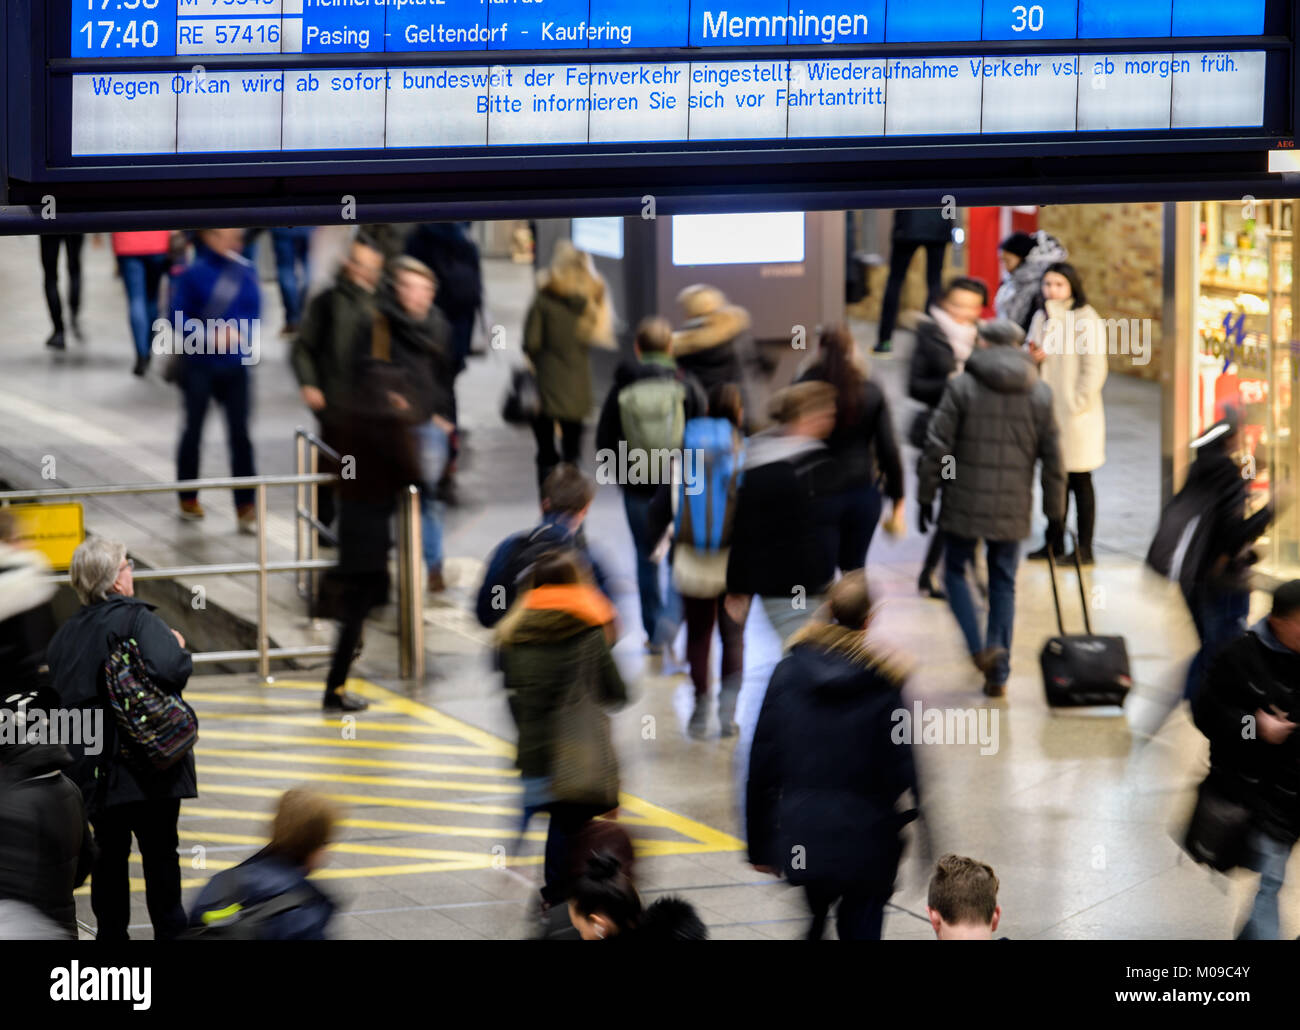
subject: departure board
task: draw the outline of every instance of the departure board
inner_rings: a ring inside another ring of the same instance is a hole
[[[445,174],[470,187],[484,170],[520,177],[543,168],[590,183],[607,167],[741,167],[747,152],[790,170],[802,162],[1000,159],[1005,154],[1205,153],[1289,145],[1295,122],[1295,0],[659,0],[2,0],[9,25],[30,25],[35,45],[28,70],[9,67],[9,175],[36,181],[127,181],[126,168],[146,180],[231,176]],[[35,116],[22,125],[24,96]]]

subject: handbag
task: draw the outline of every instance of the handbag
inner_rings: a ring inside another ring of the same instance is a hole
[[[1252,821],[1252,814],[1249,808],[1222,792],[1212,772],[1198,787],[1197,801],[1184,837],[1183,848],[1197,862],[1220,872],[1227,872],[1241,865],[1246,857],[1248,836]]]
[[[504,422],[515,425],[529,425],[541,415],[541,404],[540,391],[534,373],[527,368],[517,367],[512,370],[510,384],[503,400],[501,412]]]

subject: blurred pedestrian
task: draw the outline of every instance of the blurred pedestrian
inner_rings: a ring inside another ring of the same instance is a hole
[[[51,601],[55,593],[48,563],[40,552],[19,545],[17,521],[11,512],[0,508],[0,668],[6,671],[5,689],[15,693],[37,689],[47,681],[42,672],[46,647],[56,628]]]
[[[62,772],[72,764],[72,758],[64,744],[51,739],[27,740],[38,735],[27,714],[34,708],[47,720],[57,699],[48,691],[35,689],[24,693],[11,693],[0,702],[0,724],[9,723],[9,730],[0,735],[0,901],[28,903],[57,924],[64,938],[77,938],[76,909],[73,892],[85,882],[94,862],[95,850],[80,791]]]
[[[1249,918],[1237,939],[1280,939],[1278,898],[1290,855],[1300,834],[1300,737],[1294,733],[1300,717],[1300,580],[1291,580],[1275,590],[1270,615],[1253,624],[1249,631],[1222,649],[1209,665],[1206,680],[1193,705],[1194,720],[1210,742],[1211,780],[1218,794],[1246,807],[1250,813],[1250,829],[1246,844],[1246,867],[1260,873],[1260,882]]]
[[[903,672],[870,643],[867,633],[873,608],[863,571],[857,570],[842,577],[829,592],[828,610],[793,636],[788,656],[777,666],[764,698],[751,751],[746,796],[749,858],[758,870],[782,874],[790,883],[804,887],[813,918],[807,939],[821,940],[831,906],[838,900],[837,929],[840,940],[880,939],[884,907],[890,897],[903,847],[901,828],[916,817],[916,808],[900,812],[898,801],[907,792],[920,799],[911,741],[896,742],[894,713],[902,707]]]
[[[1008,320],[995,320],[979,325],[980,346],[969,358],[962,373],[951,380],[929,425],[919,478],[919,527],[924,533],[934,521],[933,506],[936,491],[943,490],[938,525],[944,535],[944,581],[950,607],[964,635],[974,665],[984,676],[984,693],[991,697],[1004,697],[1010,666],[1010,652],[1015,616],[1015,582],[1021,543],[1030,533],[1034,467],[1041,461],[1042,506],[1049,521],[1065,519],[1065,478],[1050,388],[1039,379],[1031,357],[1021,347],[1024,332]],[[985,541],[989,579],[987,630],[982,632],[966,576],[979,540]]]
[[[479,250],[468,232],[469,222],[435,222],[418,226],[406,240],[406,252],[432,269],[440,286],[435,301],[451,327],[452,350],[455,358],[457,375],[463,370],[470,352],[473,328],[483,304],[483,285]]]
[[[645,907],[635,887],[628,868],[620,858],[608,851],[598,851],[587,857],[585,871],[577,878],[568,906],[570,918],[584,940],[627,940],[652,942],[708,939],[707,928],[691,904],[676,896],[666,896]]]
[[[352,239],[333,285],[311,299],[292,347],[292,362],[304,404],[317,416],[317,434],[325,444],[337,451],[336,425],[352,387],[358,347],[369,343],[364,337],[373,323],[376,291],[383,274],[383,256],[377,245],[364,235]],[[325,526],[333,526],[335,513],[334,490],[330,484],[321,484],[318,488],[317,519]],[[323,454],[319,469],[337,472],[337,464]]]
[[[522,585],[522,578],[536,559],[549,552],[572,547],[585,566],[585,573],[608,598],[609,593],[604,572],[587,547],[582,528],[595,496],[595,485],[590,478],[573,465],[562,464],[553,469],[542,486],[541,521],[533,528],[513,534],[500,543],[488,558],[486,571],[476,599],[476,616],[482,626],[490,628],[496,625],[514,603]]]
[[[327,939],[326,931],[337,904],[307,876],[324,865],[341,815],[337,805],[311,790],[293,787],[280,797],[271,826],[268,846],[232,868],[217,873],[200,892],[191,909],[188,924],[195,939],[204,939],[205,933],[192,930],[206,928],[214,938],[225,934],[233,938],[283,941]]]
[[[112,245],[127,298],[129,323],[136,354],[133,374],[139,377],[146,373],[152,356],[152,345],[159,316],[159,305],[162,283],[170,265],[171,232],[167,230],[112,233]],[[169,323],[173,320],[170,316],[162,320]]]
[[[938,940],[992,940],[1001,918],[1001,909],[997,902],[999,882],[991,866],[974,859],[950,854],[940,858],[929,884],[926,909],[929,920]]]
[[[1057,239],[1044,231],[1039,230],[1034,233],[1015,232],[1001,242],[999,250],[1002,263],[1006,273],[995,295],[994,306],[996,318],[1008,319],[1027,331],[1037,311],[1042,309],[1043,297],[1041,286],[1043,274],[1051,265],[1068,261],[1068,251]]]
[[[177,478],[183,481],[199,478],[202,429],[210,403],[214,400],[224,409],[232,477],[250,477],[256,474],[249,424],[252,400],[250,366],[260,360],[261,304],[260,289],[253,265],[240,254],[242,229],[207,229],[199,231],[193,261],[179,278],[171,305],[181,326],[187,326],[193,318],[201,328],[200,339],[191,343],[187,327],[183,352],[181,341],[172,340],[179,357],[178,385],[182,389],[185,421],[177,452]],[[233,491],[239,532],[254,535],[258,527],[252,487]],[[187,521],[201,520],[206,516],[195,491],[180,491],[180,517]]]
[[[53,690],[63,707],[82,709],[84,726],[98,709],[104,730],[97,749],[87,749],[85,741],[66,745],[74,760],[67,773],[84,795],[98,853],[91,877],[91,904],[98,921],[98,940],[127,940],[131,909],[128,861],[134,835],[142,860],[146,901],[156,940],[172,939],[184,928],[177,831],[181,799],[197,797],[195,762],[192,749],[166,770],[146,769],[129,760],[119,748],[119,731],[105,704],[105,663],[117,639],[133,639],[151,682],[166,693],[181,694],[194,667],[182,636],[153,613],[153,606],[134,597],[133,566],[122,543],[93,536],[75,549],[68,576],[83,607],[60,627],[46,650]]]
[[[533,424],[537,445],[537,476],[539,488],[558,462],[579,463],[583,425],[592,405],[589,347],[614,345],[612,312],[605,283],[595,269],[588,255],[576,249],[567,239],[557,242],[549,269],[539,277],[539,286],[526,316],[523,351],[534,367],[541,399],[541,413]],[[556,448],[557,430],[561,439],[559,452]]]
[[[987,288],[978,280],[958,276],[947,283],[940,297],[928,307],[926,315],[917,321],[915,345],[909,368],[909,396],[925,407],[914,416],[909,433],[909,442],[924,453],[928,425],[950,379],[959,374],[975,347],[977,321],[987,299]],[[931,537],[918,580],[918,591],[941,601],[946,595],[933,581],[944,548],[942,535],[937,529]]]
[[[598,464],[614,472],[623,496],[625,512],[635,551],[642,624],[647,654],[669,654],[681,624],[681,603],[670,578],[664,588],[661,564],[654,556],[661,534],[651,532],[650,507],[659,488],[672,477],[672,456],[680,455],[687,421],[707,412],[707,399],[695,379],[677,367],[671,352],[673,335],[668,321],[652,317],[639,324],[633,343],[634,361],[620,363],[602,407],[596,431]]]
[[[369,707],[365,700],[345,689],[351,664],[360,647],[366,616],[375,608],[387,604],[390,588],[388,565],[393,520],[401,491],[422,479],[414,427],[417,416],[408,394],[408,380],[402,370],[385,362],[361,363],[355,387],[336,411],[334,426],[341,453],[351,458],[354,474],[339,481],[338,565],[326,574],[321,588],[325,601],[322,612],[340,621],[336,646],[327,677],[322,705],[325,711],[355,712]]]
[[[686,651],[695,692],[694,709],[687,728],[691,736],[701,740],[707,733],[711,642],[716,624],[721,643],[721,679],[718,702],[718,714],[722,738],[736,735],[735,708],[742,685],[744,649],[744,619],[734,619],[726,606],[726,578],[737,499],[744,458],[743,417],[740,387],[732,382],[713,389],[707,415],[689,420],[685,425],[683,451],[689,464],[679,483],[661,486],[650,510],[650,537],[656,537],[671,525],[673,536],[671,555],[673,585],[682,598],[687,630]]]
[[[1080,276],[1072,265],[1057,262],[1048,267],[1041,280],[1045,307],[1035,315],[1026,340],[1043,379],[1052,389],[1054,413],[1060,433],[1062,457],[1067,475],[1067,490],[1074,498],[1077,528],[1076,541],[1080,564],[1094,564],[1093,542],[1097,507],[1091,473],[1105,463],[1106,430],[1102,389],[1108,374],[1106,325],[1087,302]],[[1065,558],[1064,524],[1049,525],[1044,546],[1026,557],[1045,561],[1050,547],[1055,558]]]
[[[930,306],[939,292],[946,249],[952,240],[953,222],[946,217],[941,209],[900,209],[895,212],[891,237],[890,268],[883,296],[876,349],[880,354],[891,351],[902,289],[916,251],[924,248],[926,265],[926,308]]]
[[[281,335],[292,335],[297,332],[302,315],[309,275],[308,256],[313,227],[309,226],[293,227],[275,227],[270,230],[277,271],[277,276],[284,312],[284,324]]]
[[[727,568],[728,609],[739,623],[752,595],[760,596],[767,619],[783,642],[811,616],[834,576],[838,527],[834,502],[840,488],[840,469],[824,442],[834,427],[836,395],[834,388],[824,382],[806,382],[785,388],[771,398],[770,413],[777,425],[747,440],[743,477],[740,483]]]
[[[619,772],[607,712],[624,706],[628,693],[609,648],[616,638],[615,611],[606,597],[583,577],[580,562],[570,549],[542,555],[532,565],[527,589],[497,627],[506,691],[518,732],[517,761],[523,787],[524,811],[546,809],[549,813],[542,894],[543,911],[566,900],[571,892],[572,840],[593,818],[618,808]]]
[[[743,366],[741,349],[744,335],[750,327],[750,316],[744,308],[730,303],[722,291],[712,286],[696,284],[682,290],[676,298],[685,320],[673,335],[672,351],[678,367],[694,376],[706,393],[728,383],[742,385]]]
[[[79,321],[82,282],[81,265],[81,253],[85,238],[84,234],[45,234],[40,237],[40,244],[44,291],[53,330],[45,345],[50,349],[62,351],[66,349],[65,330],[62,301],[60,297],[58,263],[60,248],[65,250],[69,282],[68,305],[70,315],[69,324],[78,341],[84,341]]]
[[[857,353],[856,343],[846,325],[822,331],[817,358],[800,379],[829,382],[836,390],[836,422],[826,444],[840,467],[842,485],[834,503],[837,510],[838,535],[837,564],[842,573],[862,569],[883,507],[882,488],[891,501],[890,529],[896,536],[905,531],[903,472],[888,400],[880,387],[869,378],[867,367]]]
[[[440,592],[446,588],[443,575],[442,504],[436,493],[448,463],[455,411],[453,385],[455,370],[448,324],[434,305],[437,283],[431,270],[413,257],[403,256],[390,262],[390,284],[379,292],[373,324],[366,329],[358,353],[360,360],[390,361],[406,378],[406,395],[412,405],[413,429],[418,444],[421,470],[420,501],[423,555],[429,591]]]

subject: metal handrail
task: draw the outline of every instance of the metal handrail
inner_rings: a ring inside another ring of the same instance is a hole
[[[133,578],[144,581],[220,575],[258,575],[257,649],[191,653],[195,664],[256,660],[260,679],[270,678],[270,660],[330,655],[333,649],[325,644],[273,649],[269,642],[269,574],[297,571],[301,585],[302,573],[331,568],[335,562],[319,558],[318,530],[322,527],[317,516],[317,486],[338,480],[336,475],[317,472],[318,453],[324,449],[337,461],[341,456],[312,433],[299,427],[295,434],[300,466],[305,444],[310,448],[311,473],[199,479],[161,483],[145,483],[0,491],[0,505],[17,501],[185,492],[213,489],[254,489],[257,528],[257,561],[141,569]],[[421,536],[418,489],[410,486],[399,498],[399,615],[400,669],[402,677],[422,681],[424,676],[423,623],[420,586]],[[270,562],[267,551],[267,488],[296,486],[299,501],[295,515],[296,560]],[[311,541],[311,558],[302,559],[303,492],[311,493],[307,520]],[[66,573],[49,575],[50,582],[67,583],[71,577]]]

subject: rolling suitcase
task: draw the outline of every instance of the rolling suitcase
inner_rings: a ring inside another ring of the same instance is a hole
[[[1048,561],[1055,609],[1060,635],[1047,639],[1040,657],[1047,703],[1051,707],[1073,707],[1122,705],[1131,687],[1130,667],[1124,637],[1094,635],[1091,627],[1077,542],[1071,533],[1086,634],[1067,634],[1064,628],[1058,588],[1055,562],[1049,546]]]

